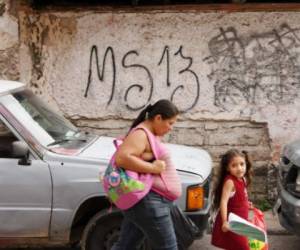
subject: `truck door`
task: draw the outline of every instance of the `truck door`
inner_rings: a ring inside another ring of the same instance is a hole
[[[40,159],[35,158],[29,151],[29,157],[30,161],[25,162],[14,156],[13,147],[13,142],[19,141],[2,121],[0,116],[0,238],[15,237],[48,237],[51,211],[52,190],[50,170],[48,164]]]

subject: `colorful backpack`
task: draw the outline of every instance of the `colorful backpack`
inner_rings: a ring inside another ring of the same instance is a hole
[[[115,165],[115,155],[119,147],[118,141],[117,139],[113,141],[116,148],[116,152],[113,155],[107,167],[102,180],[104,190],[111,202],[121,209],[124,210],[128,209],[133,206],[143,198],[149,192],[152,187],[153,179],[153,174],[143,174],[128,170],[122,168]],[[156,150],[155,136],[151,132],[145,128],[140,126],[133,129],[131,132],[137,129],[143,129],[147,135],[149,141],[154,155],[155,159],[157,159]]]

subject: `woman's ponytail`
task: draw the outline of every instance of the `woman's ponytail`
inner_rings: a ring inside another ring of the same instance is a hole
[[[143,109],[134,121],[131,126],[130,129],[131,130],[139,124],[147,119],[148,119],[149,115],[149,111],[150,113],[153,107],[150,103],[145,109]]]
[[[179,114],[179,111],[177,107],[170,101],[165,99],[162,99],[158,101],[153,105],[149,104],[146,108],[142,110],[138,116],[131,125],[130,130],[137,126],[138,125],[142,122],[146,120],[151,120],[157,115],[161,115],[162,119],[168,119],[173,117]]]

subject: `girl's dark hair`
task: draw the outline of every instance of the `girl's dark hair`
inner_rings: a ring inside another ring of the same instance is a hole
[[[219,173],[214,190],[213,205],[213,209],[216,210],[219,208],[220,204],[223,186],[225,178],[228,173],[227,168],[229,164],[234,157],[239,156],[244,157],[246,165],[246,170],[245,177],[247,185],[248,186],[251,184],[252,180],[252,163],[247,151],[239,151],[235,149],[231,149],[221,156],[220,166]]]
[[[146,108],[142,110],[138,116],[131,125],[130,130],[135,127],[142,122],[148,119],[151,120],[157,115],[161,115],[161,116],[163,120],[172,118],[173,117],[179,114],[179,111],[177,107],[170,101],[165,99],[161,99],[154,104],[153,105],[149,104]]]

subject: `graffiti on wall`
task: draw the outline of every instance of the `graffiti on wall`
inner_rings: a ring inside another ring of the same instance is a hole
[[[175,51],[171,50],[169,46],[165,46],[157,59],[156,66],[162,69],[164,77],[164,87],[169,90],[169,96],[163,97],[175,102],[185,93],[183,92],[192,89],[189,93],[189,97],[186,102],[188,106],[182,107],[178,107],[184,112],[193,109],[199,100],[200,92],[200,84],[198,75],[193,69],[193,58],[185,54],[183,46],[179,46]],[[129,83],[124,91],[118,91],[124,93],[123,100],[127,108],[132,111],[139,110],[145,107],[149,102],[153,101],[153,95],[155,87],[159,88],[156,84],[153,72],[157,69],[150,69],[149,67],[138,62],[141,55],[137,50],[129,50],[122,56],[121,65],[122,69],[134,72],[139,72],[146,77],[144,84],[136,83]],[[124,85],[117,86],[118,80],[118,66],[116,62],[116,57],[114,49],[111,47],[107,47],[101,62],[99,59],[97,46],[93,45],[90,50],[89,67],[85,92],[83,97],[87,98],[92,84],[102,84],[106,86],[110,86],[110,94],[105,105],[110,105],[116,96],[117,88],[124,88]],[[137,105],[136,100],[137,96],[133,93],[143,93],[143,105]],[[172,69],[173,66],[172,59],[175,58],[181,62],[181,68]],[[187,78],[189,82],[180,83],[176,80],[182,76]],[[110,74],[111,83],[107,83],[105,77],[105,76]]]
[[[229,111],[242,104],[249,104],[260,105],[271,104],[275,105],[280,104],[290,104],[299,96],[300,84],[300,59],[299,55],[300,37],[299,28],[292,28],[287,24],[283,23],[279,28],[260,34],[253,34],[247,37],[240,36],[234,27],[222,28],[219,29],[219,34],[211,39],[208,44],[209,56],[203,60],[212,65],[212,70],[208,77],[214,84],[215,95],[214,98],[214,104],[224,110]]]
[[[278,28],[262,33],[256,33],[242,37],[234,27],[220,28],[217,35],[211,38],[208,43],[209,55],[202,60],[212,66],[207,82],[213,82],[214,100],[214,105],[225,111],[229,111],[247,105],[253,105],[257,106],[269,104],[273,105],[292,104],[299,95],[300,85],[300,59],[299,55],[300,41],[300,28],[293,28],[284,22]],[[88,72],[84,97],[88,98],[93,85],[100,84],[104,87],[109,89],[109,94],[105,101],[107,106],[112,105],[113,100],[121,101],[128,110],[137,111],[156,99],[155,93],[161,93],[160,89],[163,88],[164,97],[176,103],[180,103],[179,108],[184,112],[192,110],[198,103],[200,96],[200,80],[196,70],[198,67],[194,63],[193,57],[187,54],[184,46],[172,47],[166,45],[151,58],[151,65],[141,61],[147,57],[137,50],[129,50],[121,54],[120,60],[116,60],[116,50],[112,47],[107,47],[102,57],[99,56],[98,46],[93,45],[90,49]],[[124,72],[132,76],[131,78],[123,77]],[[158,77],[157,72],[160,72]]]

